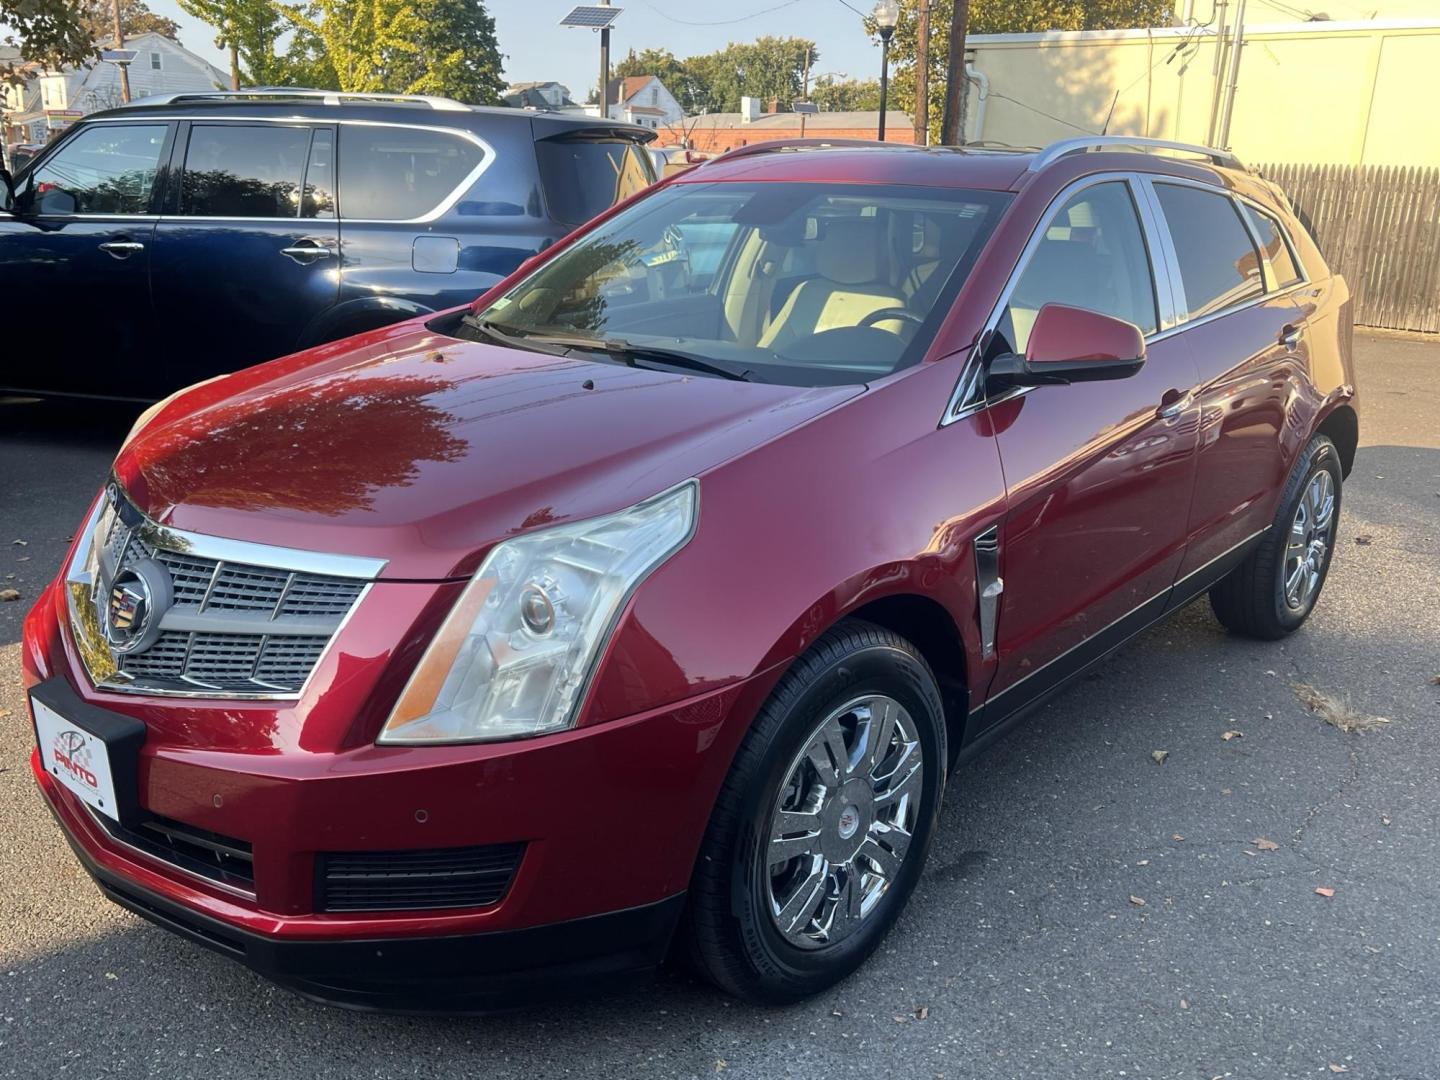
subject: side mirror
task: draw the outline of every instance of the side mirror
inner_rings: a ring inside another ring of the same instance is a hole
[[[1137,326],[1124,320],[1084,309],[1054,303],[1044,305],[1036,315],[1024,357],[1009,352],[995,357],[987,369],[986,381],[987,391],[994,392],[1010,388],[1068,384],[1074,382],[1122,379],[1136,374],[1144,363],[1146,352],[1143,334]]]
[[[3,209],[8,211],[13,210],[15,201],[15,192],[13,176],[8,169],[0,168],[0,184],[3,184]]]

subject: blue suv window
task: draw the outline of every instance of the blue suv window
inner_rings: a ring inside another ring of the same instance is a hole
[[[181,211],[182,215],[258,218],[292,218],[298,216],[303,175],[310,149],[311,128],[264,125],[194,125],[189,136],[181,188]]]
[[[168,130],[166,124],[144,125],[96,124],[78,133],[33,172],[31,179],[30,211],[44,215],[103,214],[148,214],[158,163]]]
[[[649,156],[638,144],[627,140],[605,140],[581,137],[566,139],[547,139],[536,143],[538,163],[547,201],[554,218],[573,225],[583,223],[653,183],[655,175]]]
[[[454,133],[404,127],[343,125],[340,134],[339,159],[339,181],[341,212],[345,218],[387,221],[403,221],[424,217],[443,205],[483,162],[483,151],[475,142]]]

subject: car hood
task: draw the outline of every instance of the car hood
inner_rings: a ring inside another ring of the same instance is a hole
[[[796,388],[659,372],[458,340],[408,325],[338,342],[197,386],[166,403],[117,458],[116,474],[134,502],[153,519],[177,529],[275,545],[384,559],[386,579],[430,580],[469,575],[490,544],[519,532],[621,509],[739,455],[864,391],[863,387]]]

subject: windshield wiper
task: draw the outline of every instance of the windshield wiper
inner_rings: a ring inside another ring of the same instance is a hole
[[[700,372],[729,380],[752,381],[749,370],[737,370],[687,352],[645,344],[638,344],[616,338],[598,338],[581,335],[549,334],[501,324],[469,314],[462,318],[463,323],[510,347],[530,348],[558,355],[568,350],[577,349],[598,352],[628,366],[653,369],[652,364],[661,364]]]
[[[651,369],[657,364],[691,370],[730,380],[752,381],[749,370],[738,370],[688,352],[647,344],[633,343],[619,338],[589,338],[581,336],[549,335],[526,335],[528,340],[600,352],[630,366]]]
[[[543,340],[535,341],[531,333],[520,328],[501,325],[489,319],[480,318],[471,313],[461,318],[462,324],[477,331],[492,340],[506,347],[517,348],[544,353],[548,355],[565,356],[567,349],[546,344]]]

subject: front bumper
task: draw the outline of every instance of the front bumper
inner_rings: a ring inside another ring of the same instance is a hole
[[[357,1007],[482,1010],[510,1006],[536,987],[654,966],[664,957],[713,802],[740,738],[778,670],[636,716],[510,744],[424,748],[360,746],[324,752],[293,744],[228,750],[196,745],[195,733],[257,727],[259,714],[200,703],[177,708],[152,699],[97,693],[81,675],[43,601],[27,624],[23,656],[27,689],[43,681],[65,685],[80,703],[145,721],[149,732],[135,772],[141,811],[242,842],[253,850],[253,890],[237,890],[119,841],[83,804],[43,771],[38,752],[31,756],[38,786],[80,858],[107,896],[131,910],[313,996]],[[399,852],[520,843],[525,851],[504,895],[489,906],[374,912],[325,910],[316,880],[324,853]],[[176,737],[183,718],[189,743]]]
[[[286,940],[240,928],[145,887],[100,860],[73,832],[63,805],[68,799],[38,766],[38,753],[34,763],[39,783],[76,856],[108,899],[161,927],[241,963],[265,977],[315,999],[349,1008],[395,1012],[487,1012],[520,1007],[560,991],[591,991],[599,984],[651,970],[663,961],[684,905],[683,894],[641,907],[529,929],[472,934],[398,938],[372,937],[338,940]]]

